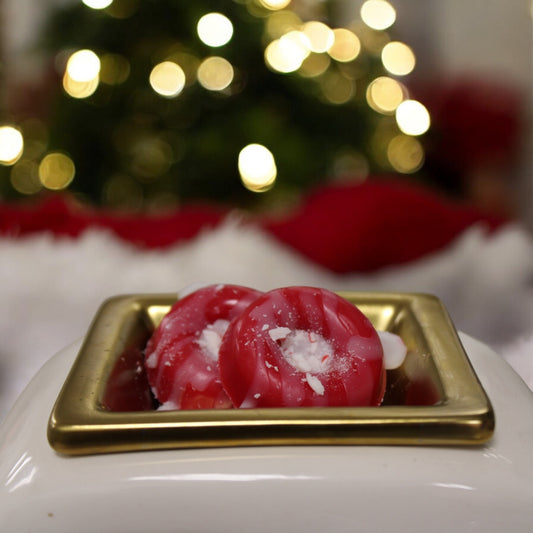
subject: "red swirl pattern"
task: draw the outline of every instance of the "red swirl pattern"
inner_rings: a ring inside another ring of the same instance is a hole
[[[201,288],[179,300],[164,318],[148,342],[145,351],[145,366],[149,382],[153,393],[164,409],[230,408],[232,405],[222,386],[218,366],[217,355],[207,350],[201,339],[202,332],[212,327],[219,321],[230,321],[241,314],[246,307],[262,293],[246,287],[220,284]]]
[[[382,346],[376,331],[368,319],[352,304],[332,292],[322,289],[307,287],[287,287],[268,292],[259,297],[230,324],[222,341],[219,353],[219,365],[223,385],[235,407],[255,407],[338,406],[372,406],[380,404],[385,390],[385,375]],[[328,359],[323,368],[305,371],[297,367],[289,361],[283,349],[283,340],[277,339],[278,333],[284,334],[286,328],[292,332],[307,332],[315,338],[323,339],[332,349],[332,353],[323,355]]]

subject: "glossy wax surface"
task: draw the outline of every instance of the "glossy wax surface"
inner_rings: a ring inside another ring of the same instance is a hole
[[[221,344],[219,360],[221,376],[225,389],[236,407],[249,407],[348,406],[366,406],[379,405],[383,396],[385,381],[382,346],[376,331],[368,319],[352,304],[331,291],[309,287],[286,287],[268,292],[259,297],[238,317],[230,324]],[[318,342],[326,346],[315,364],[308,364],[304,357],[297,366],[288,354],[287,342],[296,334],[304,339],[300,344],[305,345],[305,337],[309,337],[307,349],[311,360],[311,351]]]
[[[210,353],[202,342],[202,332],[221,322],[230,321],[241,313],[261,292],[246,287],[220,284],[201,288],[189,294],[178,301],[164,318],[148,342],[145,353],[145,366],[152,391],[159,402],[167,409],[230,408],[231,403],[222,387],[216,354]],[[212,335],[218,335],[211,330]]]

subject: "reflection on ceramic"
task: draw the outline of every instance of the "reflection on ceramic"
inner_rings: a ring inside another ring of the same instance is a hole
[[[496,425],[491,441],[475,446],[347,446],[256,446],[139,451],[76,456],[60,455],[51,448],[46,437],[49,415],[82,342],[64,349],[44,366],[22,395],[0,429],[0,531],[85,532],[207,531],[212,532],[374,532],[393,531],[470,532],[530,532],[533,524],[533,462],[530,455],[533,438],[533,394],[507,364],[495,353],[474,339],[461,334],[463,346],[494,408]]]

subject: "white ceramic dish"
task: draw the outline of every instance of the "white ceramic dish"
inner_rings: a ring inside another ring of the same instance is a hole
[[[16,532],[143,532],[150,531],[257,532],[375,532],[394,531],[471,532],[530,532],[533,527],[533,462],[530,451],[533,440],[533,394],[507,364],[494,352],[474,339],[461,335],[465,350],[495,410],[496,426],[492,440],[480,446],[281,446],[190,449],[104,454],[71,457],[58,454],[48,444],[46,434],[49,415],[81,344],[71,345],[48,362],[32,381],[0,428],[0,530]]]

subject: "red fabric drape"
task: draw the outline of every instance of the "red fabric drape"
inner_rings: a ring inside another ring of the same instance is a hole
[[[318,264],[335,272],[368,272],[384,267],[408,262],[443,248],[467,228],[476,223],[485,223],[490,230],[499,227],[505,220],[481,212],[471,207],[459,205],[421,187],[395,182],[370,181],[357,185],[328,186],[315,191],[306,197],[301,204],[285,217],[276,219],[261,217],[254,220],[257,225],[286,245]],[[140,214],[125,214],[78,206],[66,196],[54,195],[32,205],[0,204],[0,235],[18,237],[44,232],[59,236],[76,238],[89,228],[106,228],[120,238],[139,247],[153,249],[162,248],[192,240],[202,230],[215,227],[225,219],[229,211],[209,205],[185,206],[171,213],[158,215]]]

